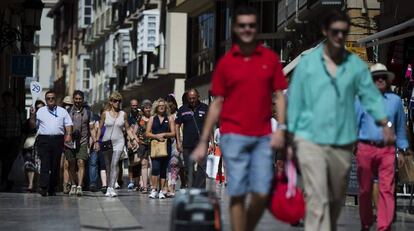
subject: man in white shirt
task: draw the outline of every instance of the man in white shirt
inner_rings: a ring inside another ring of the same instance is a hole
[[[56,94],[52,89],[45,93],[45,98],[47,106],[40,108],[34,115],[34,110],[31,108],[31,126],[38,128],[37,146],[39,155],[41,160],[40,181],[39,183],[40,187],[40,194],[43,196],[54,196],[56,187],[58,182],[59,174],[60,158],[63,151],[64,142],[71,143],[72,139],[71,135],[72,133],[72,121],[66,109],[63,108],[56,105]]]

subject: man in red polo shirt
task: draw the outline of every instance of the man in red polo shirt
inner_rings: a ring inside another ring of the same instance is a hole
[[[233,31],[237,41],[218,63],[214,72],[211,90],[215,98],[210,107],[199,143],[192,156],[197,160],[201,160],[206,154],[209,135],[220,117],[220,130],[222,134],[220,143],[227,170],[228,184],[227,190],[231,198],[230,203],[230,214],[232,229],[236,231],[254,230],[264,211],[273,176],[273,169],[272,148],[278,149],[284,146],[285,114],[285,102],[282,90],[288,87],[278,57],[274,52],[260,44],[256,41],[257,31],[257,16],[254,8],[242,7],[235,11],[233,21]],[[278,114],[279,129],[272,135],[271,129],[272,105],[272,93],[275,93],[276,103]],[[250,205],[245,209],[245,198],[249,193],[251,196]],[[242,101],[247,106],[240,106]]]

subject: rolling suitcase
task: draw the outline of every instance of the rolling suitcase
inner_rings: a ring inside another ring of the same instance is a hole
[[[209,186],[210,190],[192,188],[180,190],[173,202],[171,217],[170,230],[173,231],[221,231],[222,229],[220,207],[219,201],[211,186]],[[191,167],[188,175],[192,176],[193,172]],[[201,168],[200,171],[204,171],[206,170]]]

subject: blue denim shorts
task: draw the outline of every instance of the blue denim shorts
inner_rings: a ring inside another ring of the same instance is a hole
[[[267,194],[270,192],[272,181],[274,175],[273,154],[270,145],[270,136],[255,137],[251,136],[246,136],[234,134],[222,134],[220,141],[220,145],[225,163],[226,173],[228,180],[228,184],[227,191],[230,196],[241,196],[251,192],[262,194]]]

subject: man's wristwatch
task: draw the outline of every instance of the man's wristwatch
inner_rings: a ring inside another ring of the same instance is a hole
[[[392,128],[393,125],[391,121],[388,121],[385,125],[386,127],[391,128]]]

